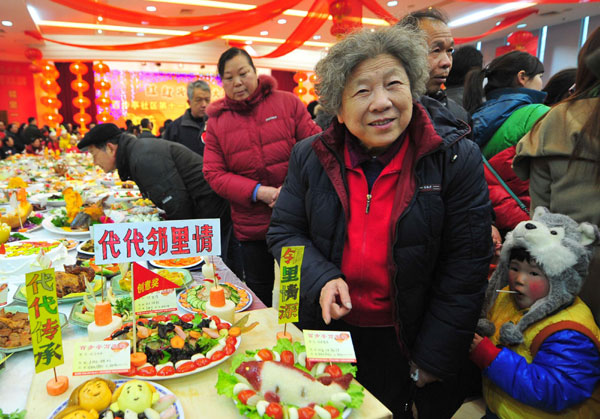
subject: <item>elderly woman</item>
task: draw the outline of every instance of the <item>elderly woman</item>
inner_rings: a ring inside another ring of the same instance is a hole
[[[442,105],[426,97],[419,101],[427,80],[427,51],[423,34],[407,28],[393,28],[374,32],[364,31],[350,36],[333,47],[317,65],[319,102],[336,117],[327,131],[298,143],[292,151],[288,173],[272,216],[267,239],[272,254],[278,258],[284,246],[305,246],[302,268],[300,324],[304,327],[323,327],[320,317],[335,330],[350,330],[357,357],[359,381],[399,417],[410,417],[410,404],[415,400],[421,418],[449,418],[462,401],[459,379],[480,310],[492,248],[490,236],[491,210],[478,146],[465,138],[470,128],[452,117]]]

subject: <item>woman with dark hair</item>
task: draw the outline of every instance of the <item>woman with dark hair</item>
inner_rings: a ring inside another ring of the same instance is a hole
[[[468,73],[465,83],[464,100],[468,111],[473,112],[473,139],[480,147],[485,158],[489,159],[489,166],[484,167],[490,194],[496,217],[496,226],[502,234],[512,230],[520,222],[530,218],[525,209],[529,203],[528,183],[518,179],[510,166],[515,154],[515,146],[519,139],[529,131],[531,127],[549,108],[542,103],[546,94],[541,92],[544,67],[536,57],[521,51],[513,51],[494,59],[488,66],[480,70],[473,70]],[[517,202],[511,194],[515,194],[522,203]],[[484,93],[486,101],[482,102]],[[483,87],[485,79],[488,83]]]
[[[225,97],[209,105],[207,112],[209,119],[205,138],[204,173],[206,179],[215,192],[230,202],[235,236],[240,241],[247,284],[266,305],[271,305],[274,280],[274,259],[268,252],[265,237],[270,220],[272,208],[277,200],[280,189],[286,176],[291,149],[297,142],[320,131],[319,127],[313,122],[303,103],[293,94],[276,90],[276,80],[266,75],[258,76],[251,58],[245,50],[231,47],[220,56],[218,63],[218,71],[223,83]]]
[[[552,108],[517,145],[517,154],[514,160],[514,170],[521,179],[528,179],[530,185],[531,207],[544,206],[554,213],[561,213],[569,216],[578,222],[588,221],[600,227],[600,56],[600,28],[597,28],[589,37],[579,53],[575,90],[573,94]],[[587,280],[579,296],[591,307],[597,321],[600,320],[600,250],[597,246]]]
[[[452,65],[445,84],[446,86],[446,95],[462,106],[463,104],[463,95],[465,78],[468,72],[474,69],[482,69],[483,57],[482,53],[473,46],[468,45],[457,49],[452,55]]]
[[[573,68],[567,68],[553,75],[542,90],[542,91],[548,93],[543,103],[548,106],[551,106],[561,101],[566,98],[572,93],[571,90],[575,83],[577,69]]]

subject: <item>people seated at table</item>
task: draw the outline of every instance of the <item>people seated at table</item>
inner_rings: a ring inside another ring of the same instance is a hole
[[[451,116],[440,102],[423,95],[428,77],[426,38],[421,31],[406,26],[352,34],[332,47],[316,67],[319,103],[336,116],[326,131],[298,143],[292,150],[287,177],[274,207],[267,238],[271,254],[278,259],[284,246],[305,246],[301,271],[300,326],[351,331],[357,358],[358,380],[391,410],[396,418],[412,418],[411,406],[414,401],[420,418],[450,418],[462,403],[465,389],[464,374],[468,351],[482,303],[492,251],[491,232],[491,210],[479,147],[465,138],[469,126]]]

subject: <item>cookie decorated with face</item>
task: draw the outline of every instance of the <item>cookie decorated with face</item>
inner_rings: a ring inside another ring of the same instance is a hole
[[[112,411],[128,409],[137,413],[142,413],[146,409],[151,407],[160,397],[155,388],[148,383],[140,380],[131,380],[119,387],[113,395],[112,399],[114,403],[110,406]]]

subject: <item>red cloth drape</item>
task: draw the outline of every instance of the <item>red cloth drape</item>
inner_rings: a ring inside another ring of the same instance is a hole
[[[56,80],[62,91],[57,95],[63,106],[58,110],[64,119],[63,124],[70,123],[74,125],[80,125],[73,120],[73,115],[80,110],[72,104],[72,100],[77,97],[77,92],[71,88],[71,82],[77,78],[76,74],[71,73],[69,69],[71,62],[55,62],[55,66],[60,74],[59,78]],[[93,87],[94,83],[94,73],[92,69],[93,62],[83,62],[88,68],[88,72],[81,77],[91,86],[88,91],[82,94],[91,100],[91,105],[85,109],[85,113],[92,115],[92,122],[96,122],[96,106],[94,102],[95,96],[95,91]]]

